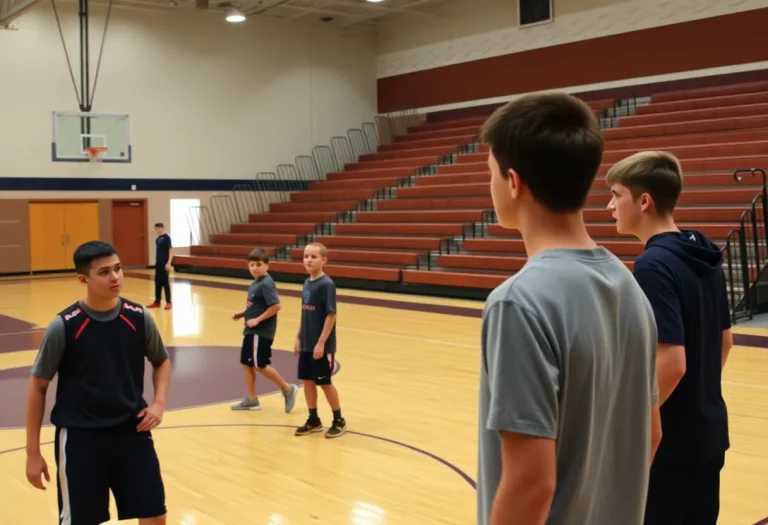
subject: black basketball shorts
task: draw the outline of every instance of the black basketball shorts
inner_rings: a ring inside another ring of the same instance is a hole
[[[113,429],[93,430],[57,427],[55,437],[55,457],[57,468],[57,485],[60,525],[97,525],[110,520],[109,503],[111,490],[117,507],[119,520],[126,520],[157,517],[166,514],[164,486],[151,432],[136,432],[136,425]]]
[[[335,359],[334,354],[326,354],[321,358],[316,360],[313,356],[313,352],[306,352],[302,351],[299,356],[298,365],[298,379],[303,380],[310,380],[319,385],[328,385],[333,384],[331,380],[335,365]]]
[[[241,364],[252,367],[263,368],[271,364],[273,339],[269,339],[264,337],[253,334],[246,334],[244,337],[241,350]]]

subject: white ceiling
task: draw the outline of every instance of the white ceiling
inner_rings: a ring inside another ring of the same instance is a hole
[[[224,13],[236,9],[249,16],[295,20],[374,30],[384,18],[403,15],[431,18],[430,9],[436,5],[457,0],[385,0],[375,3],[364,0],[112,0],[115,5],[145,9],[176,10],[205,10]],[[110,0],[89,0],[101,4],[107,4]]]

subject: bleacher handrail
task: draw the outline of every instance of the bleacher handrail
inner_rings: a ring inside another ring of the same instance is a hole
[[[186,216],[191,238],[190,241],[191,245],[195,245],[208,244],[209,235],[214,231],[213,223],[210,212],[207,206],[203,205],[192,206],[187,209]]]
[[[744,232],[742,228],[730,230],[726,238],[726,244],[723,249],[728,275],[727,283],[731,314],[732,323],[735,323],[739,317],[745,316],[752,319],[752,309],[745,307],[743,311],[739,311],[740,303],[747,303],[747,291],[749,287],[749,278],[747,262],[746,247]],[[741,297],[737,297],[737,285],[734,276],[734,244],[737,244],[739,252],[739,263],[736,277],[740,277],[740,281],[739,285],[743,288]],[[743,213],[748,213],[748,209]]]
[[[223,233],[232,227],[231,225],[238,222],[236,210],[232,196],[228,194],[211,195],[210,202],[210,209],[213,217],[216,230],[215,233]]]
[[[243,222],[247,222],[250,213],[254,213],[260,211],[258,197],[255,186],[251,183],[235,184],[232,190],[234,202],[238,215],[238,219]]]
[[[766,191],[766,173],[764,169],[758,168],[743,168],[735,170],[733,174],[734,178],[737,182],[742,182],[743,178],[741,174],[749,173],[754,177],[756,173],[762,174],[763,192],[765,195]]]

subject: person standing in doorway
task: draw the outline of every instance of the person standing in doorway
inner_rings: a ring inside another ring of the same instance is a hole
[[[159,308],[161,303],[161,291],[164,290],[166,301],[165,309],[168,310],[172,308],[169,274],[173,257],[173,251],[171,238],[165,231],[163,223],[158,222],[153,226],[157,235],[156,242],[155,284],[155,301],[151,304],[147,305],[147,308]]]

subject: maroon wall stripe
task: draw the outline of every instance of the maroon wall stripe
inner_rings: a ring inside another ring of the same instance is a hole
[[[612,81],[768,60],[768,47],[764,34],[768,21],[768,8],[754,10],[592,39],[441,67],[378,79],[378,111],[383,112],[405,103],[412,103],[419,107],[455,103],[555,88]]]

